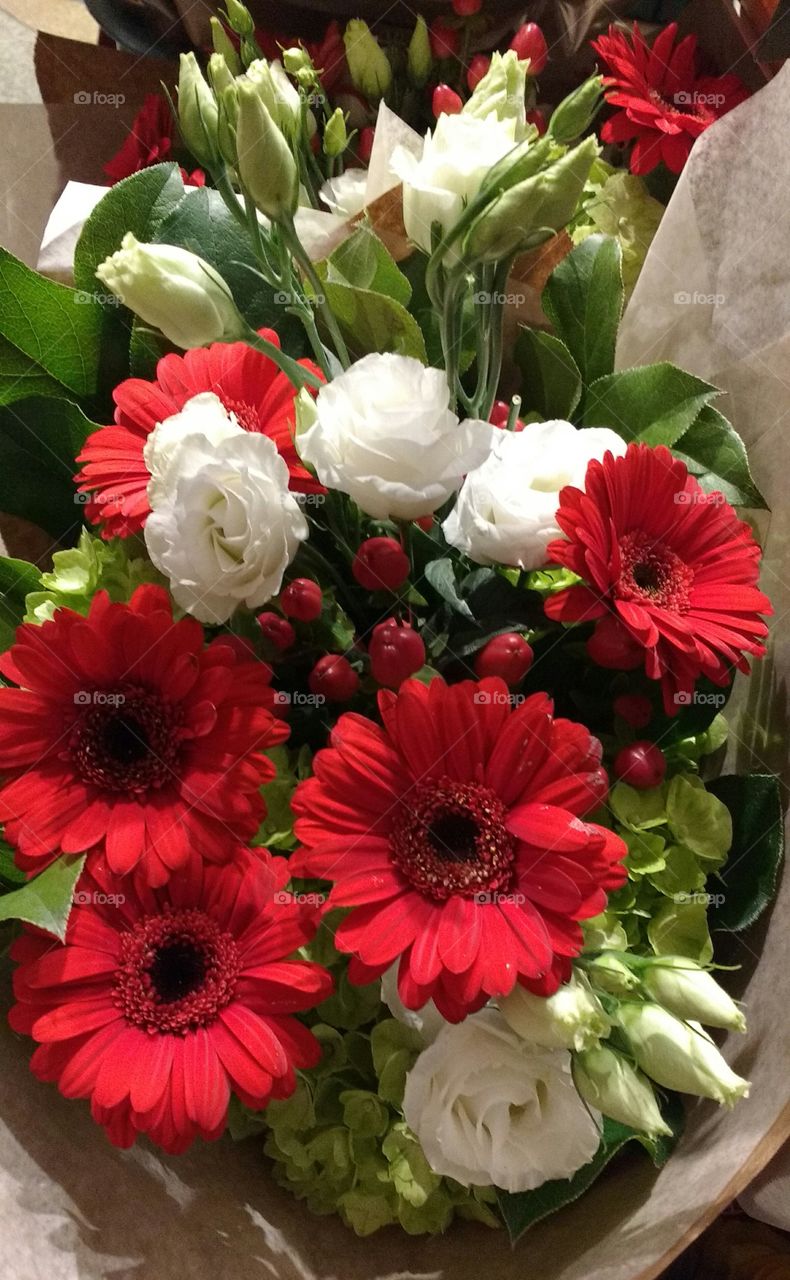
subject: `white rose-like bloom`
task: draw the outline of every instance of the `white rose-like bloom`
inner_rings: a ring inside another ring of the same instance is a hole
[[[324,182],[319,193],[322,200],[332,214],[349,220],[362,211],[365,206],[365,201],[368,175],[366,169],[352,168],[339,175]]]
[[[545,565],[548,542],[562,535],[556,521],[560,490],[567,485],[583,487],[588,464],[592,459],[602,460],[607,450],[617,457],[625,455],[627,443],[610,428],[576,429],[570,422],[555,420],[527,425],[520,433],[495,428],[493,448],[483,464],[466,478],[455,506],[442,526],[447,540],[481,565],[500,563],[529,570]]]
[[[438,221],[444,234],[457,222],[466,204],[477,194],[488,171],[515,146],[517,123],[514,118],[499,120],[494,111],[481,119],[469,114],[439,115],[433,133],[427,132],[421,157],[417,158],[403,146],[396,147],[391,158],[391,167],[403,184],[403,216],[408,237],[428,254],[432,251],[431,230],[434,221]]]
[[[444,373],[408,356],[374,353],[364,357],[319,390],[312,415],[312,424],[297,435],[297,448],[303,460],[311,465],[324,485],[348,494],[365,513],[375,518],[413,519],[432,513],[458,489],[465,475],[482,464],[490,449],[493,429],[488,423],[470,419],[460,423],[449,406],[449,390]]]
[[[407,1077],[404,1104],[405,1119],[417,1137],[433,1170],[466,1185],[493,1185],[511,1192],[533,1190],[548,1180],[568,1178],[593,1158],[600,1144],[599,1117],[586,1110],[573,1083],[569,1052],[531,1047],[509,1028],[498,1010],[488,1007],[455,1025],[448,1025],[419,1057]]]
[[[202,622],[216,624],[226,621],[240,603],[257,609],[279,591],[284,572],[308,532],[308,524],[288,487],[289,471],[273,442],[264,435],[243,430],[215,396],[209,392],[191,399],[180,413],[156,426],[146,442],[145,461],[151,473],[148,495],[152,510],[145,523],[145,541],[153,564],[168,578],[175,603]]]
[[[181,247],[162,244],[140,243],[130,231],[124,235],[120,248],[96,269],[96,277],[146,323],[159,329],[175,345],[185,350],[242,337],[247,329],[225,281],[213,267],[197,255]]]

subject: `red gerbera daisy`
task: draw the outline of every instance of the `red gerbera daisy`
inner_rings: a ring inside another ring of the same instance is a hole
[[[104,848],[111,871],[122,876],[140,864],[141,877],[157,886],[186,861],[191,849],[212,862],[227,861],[256,833],[265,811],[259,788],[276,770],[263,752],[288,737],[288,728],[272,715],[271,670],[259,661],[246,661],[220,639],[205,648],[202,626],[189,617],[174,623],[168,594],[157,586],[142,586],[128,604],[111,604],[103,591],[94,598],[87,618],[63,607],[44,625],[23,624],[11,649],[0,657],[0,674],[20,687],[0,689],[0,772],[8,779],[0,790],[0,818],[22,869],[36,871],[61,854]]]
[[[604,77],[607,103],[620,108],[602,127],[601,139],[609,144],[635,141],[630,160],[631,172],[639,175],[648,174],[662,161],[672,173],[680,173],[687,160],[695,139],[716,120],[749,96],[749,90],[736,74],[717,77],[698,77],[696,73],[696,36],[688,35],[675,46],[677,23],[671,23],[661,31],[650,49],[636,23],[631,37],[614,26],[591,44],[613,74]]]
[[[100,859],[82,879],[63,945],[31,928],[14,944],[11,955],[20,963],[13,980],[17,1002],[9,1016],[12,1028],[39,1041],[30,1066],[40,1080],[56,1082],[65,1098],[90,1098],[93,1116],[117,1147],[130,1147],[141,1132],[172,1154],[184,1151],[197,1136],[216,1140],[225,1128],[231,1091],[248,1107],[261,1110],[271,1098],[289,1097],[296,1084],[294,1068],[314,1067],[320,1059],[320,1043],[293,1015],[327,998],[333,985],[329,974],[317,964],[287,958],[314,935],[315,911],[280,900],[279,890],[289,877],[286,861],[258,851],[225,868],[208,867],[195,857],[160,890],[136,887],[111,875]]]
[[[134,120],[125,141],[113,157],[102,168],[113,184],[147,167],[174,159],[172,153],[175,128],[171,109],[166,99],[160,94],[146,95],[143,105]],[[184,181],[196,186],[205,186],[205,174],[199,169],[190,174],[181,168],[181,174]]]
[[[294,798],[295,832],[304,846],[290,860],[293,873],[335,881],[327,905],[352,908],[335,933],[337,949],[353,954],[348,975],[357,984],[374,980],[400,956],[398,986],[404,1005],[415,1010],[432,998],[446,1018],[455,1022],[493,997],[508,994],[517,982],[548,995],[570,976],[571,960],[582,948],[580,921],[604,910],[607,892],[623,884],[625,845],[614,833],[580,819],[599,805],[609,790],[599,742],[581,725],[554,717],[548,695],[534,694],[513,710],[506,684],[497,678],[448,686],[436,678],[427,686],[409,679],[396,695],[385,690],[378,695],[384,728],[354,713],[343,714],[332,733],[331,747],[316,754],[313,777],[299,785]]]
[[[569,540],[554,540],[546,550],[550,559],[571,569],[589,585],[574,585],[546,600],[546,613],[555,620],[566,622],[602,619],[601,649],[610,647],[644,654],[646,675],[662,681],[665,709],[671,716],[688,701],[698,677],[703,674],[719,685],[729,682],[734,667],[748,672],[746,654],[763,655],[767,627],[758,615],[772,613],[769,600],[757,587],[761,551],[750,530],[719,493],[705,494],[684,464],[665,448],[632,443],[624,456],[616,459],[609,453],[588,465],[584,491],[568,486],[561,491],[557,523]],[[611,666],[623,665],[613,658]]]
[[[294,443],[296,388],[265,354],[243,343],[217,343],[205,348],[192,349],[183,355],[169,353],[158,362],[155,382],[135,378],[127,379],[114,390],[116,425],[104,427],[90,436],[77,460],[83,467],[75,479],[80,493],[87,495],[86,514],[90,522],[102,524],[102,537],[129,536],[141,530],[150,511],[146,492],[150,477],[143,455],[146,439],[157,423],[180,412],[189,399],[203,392],[214,392],[243,428],[269,436],[289,466],[292,490],[303,493],[325,492],[316,479],[301,464]],[[274,331],[263,329],[261,335],[279,347],[279,338]],[[311,362],[303,359],[299,363],[320,378],[322,372]]]

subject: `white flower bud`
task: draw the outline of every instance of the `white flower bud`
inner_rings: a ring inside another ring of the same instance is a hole
[[[731,1106],[749,1093],[749,1082],[735,1074],[728,1065],[708,1034],[696,1023],[684,1023],[655,1003],[620,1005],[618,1017],[639,1066],[656,1083],[672,1090],[713,1099],[723,1105]]]
[[[678,1017],[684,1019],[694,1019],[706,1025],[746,1032],[746,1020],[740,1009],[709,973],[689,958],[675,956],[662,956],[649,964],[642,972],[642,984],[652,999]]]
[[[613,1120],[631,1127],[652,1137],[671,1134],[671,1130],[662,1118],[653,1089],[646,1077],[635,1069],[624,1057],[606,1045],[600,1045],[574,1056],[573,1076],[578,1092],[589,1105]]]
[[[624,994],[635,989],[639,984],[639,979],[633,970],[614,955],[604,952],[587,963],[586,971],[593,985],[606,992],[617,995]]]
[[[611,1030],[611,1024],[602,1006],[585,981],[574,974],[569,982],[548,998],[538,996],[517,985],[509,995],[499,1000],[499,1006],[508,1025],[526,1041],[547,1048],[565,1048],[579,1051],[592,1047]]]
[[[178,115],[179,129],[185,144],[200,164],[210,169],[216,165],[219,157],[217,138],[218,107],[214,96],[203,75],[194,53],[180,54],[180,69],[178,91]]]
[[[291,217],[296,212],[299,196],[299,180],[296,162],[289,146],[270,112],[254,88],[248,83],[241,81],[238,90],[238,109],[236,128],[237,169],[241,184],[261,212],[273,221]]]

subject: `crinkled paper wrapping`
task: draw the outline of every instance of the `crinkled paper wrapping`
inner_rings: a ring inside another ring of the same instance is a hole
[[[0,1275],[20,1280],[294,1280],[464,1280],[475,1271],[491,1280],[651,1280],[766,1166],[790,1133],[790,1022],[786,1012],[790,966],[790,876],[768,918],[743,939],[724,938],[726,962],[743,965],[734,984],[749,1006],[749,1034],[724,1039],[724,1052],[735,1069],[753,1080],[752,1097],[729,1114],[704,1101],[691,1104],[686,1135],[668,1166],[658,1174],[643,1155],[624,1155],[579,1202],[534,1228],[513,1252],[504,1233],[459,1223],[443,1239],[412,1239],[393,1228],[362,1242],[333,1218],[317,1218],[271,1182],[258,1140],[200,1145],[183,1158],[163,1157],[144,1142],[131,1152],[117,1152],[91,1122],[86,1104],[68,1102],[29,1075],[30,1042],[14,1035],[0,1021]],[[773,506],[764,585],[774,598],[780,642],[750,684],[743,683],[741,711],[733,723],[735,767],[786,770],[787,691],[790,657],[782,623],[790,604],[785,558],[790,512],[790,435],[783,420],[790,402],[783,374],[789,369],[790,247],[786,141],[790,80],[786,74],[717,127],[699,145],[650,254],[642,283],[631,302],[622,351],[623,361],[672,357],[729,387],[735,420],[751,446],[756,480]],[[673,293],[698,289],[728,296],[714,313],[701,304],[672,302]]]

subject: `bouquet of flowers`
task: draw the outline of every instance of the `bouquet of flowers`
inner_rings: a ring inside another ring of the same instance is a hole
[[[745,929],[770,902],[782,853],[779,790],[771,775],[720,775],[732,680],[764,653],[770,602],[758,586],[761,547],[738,509],[764,507],[736,430],[715,406],[717,388],[671,364],[615,368],[626,261],[634,277],[647,194],[605,159],[591,127],[606,86],[594,75],[554,109],[543,132],[528,117],[530,61],[516,49],[494,54],[465,102],[447,102],[424,138],[401,126],[382,104],[360,212],[320,213],[320,191],[363,170],[341,169],[354,138],[305,47],[262,59],[243,7],[234,0],[205,77],[194,55],[184,55],[175,108],[182,138],[206,180],[188,187],[176,162],[156,163],[115,184],[88,216],[74,256],[74,288],[48,281],[3,252],[0,508],[43,527],[58,546],[45,570],[20,559],[1,559],[0,911],[15,968],[11,1027],[34,1041],[33,1073],[89,1107],[113,1144],[128,1148],[142,1135],[171,1154],[226,1133],[259,1141],[279,1181],[317,1213],[336,1213],[361,1236],[395,1222],[411,1234],[443,1232],[456,1215],[519,1234],[579,1196],[627,1142],[663,1164],[682,1132],[682,1094],[733,1106],[750,1088],[717,1049],[712,1031],[745,1029],[745,1013],[716,979],[712,931]],[[545,262],[540,323],[504,337],[528,271]],[[592,213],[615,180],[623,200],[610,235]],[[687,151],[688,129],[664,159]],[[372,175],[388,199],[368,200]],[[672,73],[688,74],[688,46]],[[367,69],[383,66],[366,42]],[[627,136],[614,116],[609,141]]]

